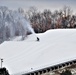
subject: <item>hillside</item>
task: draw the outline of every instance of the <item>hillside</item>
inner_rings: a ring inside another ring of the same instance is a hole
[[[19,41],[20,39],[20,37],[15,37],[17,38],[12,39],[12,41],[7,41],[0,45],[0,58],[3,58],[4,59],[3,66],[4,66],[9,70],[10,74],[15,74],[19,73],[18,75],[21,73],[25,73],[36,70],[50,66],[64,62],[75,59],[76,57],[75,48],[76,50],[76,29],[57,29],[53,30],[48,30],[47,32],[39,34],[32,34],[28,36],[26,36],[28,37],[24,39],[27,39],[23,41]],[[40,42],[36,41],[36,37],[37,35],[40,39],[40,41],[38,41]]]

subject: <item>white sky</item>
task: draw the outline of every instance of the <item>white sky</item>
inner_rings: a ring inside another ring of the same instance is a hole
[[[16,9],[20,7],[25,8],[26,11],[27,9],[28,11],[29,7],[34,6],[38,8],[38,10],[43,11],[45,9],[50,9],[52,11],[56,10],[54,9],[59,9],[63,8],[64,4],[65,5],[72,7],[70,8],[73,9],[74,14],[76,11],[76,0],[0,0],[0,6],[6,6],[10,8],[11,9]]]

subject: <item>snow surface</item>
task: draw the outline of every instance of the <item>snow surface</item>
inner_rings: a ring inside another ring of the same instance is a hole
[[[27,36],[28,37],[24,39],[27,39],[23,41],[19,41],[20,37],[17,37],[12,40],[14,41],[7,41],[0,45],[0,58],[3,58],[4,59],[3,66],[4,66],[9,70],[10,74],[15,74],[13,75],[17,74],[19,75],[21,73],[25,73],[40,69],[54,65],[68,61],[72,60],[76,58],[76,29],[57,29],[53,30],[48,30],[47,32],[40,34],[36,34],[36,37],[35,34],[34,36],[34,34]],[[35,40],[37,35],[40,38],[40,41],[39,42]]]

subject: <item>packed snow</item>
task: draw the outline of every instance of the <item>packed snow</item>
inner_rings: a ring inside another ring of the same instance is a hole
[[[22,41],[18,40],[22,37],[20,36],[21,37],[16,37],[11,40],[13,41],[7,41],[1,44],[0,47],[0,58],[3,58],[4,59],[3,66],[7,68],[10,74],[18,74],[18,75],[22,73],[26,73],[36,70],[40,69],[54,65],[65,62],[72,60],[76,58],[76,29],[56,29],[52,30],[49,30],[44,33],[37,34],[35,35],[36,34],[32,34],[28,36],[26,37],[28,38],[24,38],[27,40]],[[37,40],[36,37],[37,35],[40,38],[40,41],[35,41]]]

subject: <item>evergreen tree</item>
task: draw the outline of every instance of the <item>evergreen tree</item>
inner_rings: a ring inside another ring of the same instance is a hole
[[[4,67],[5,68],[0,68],[0,75],[9,75],[8,70]]]

